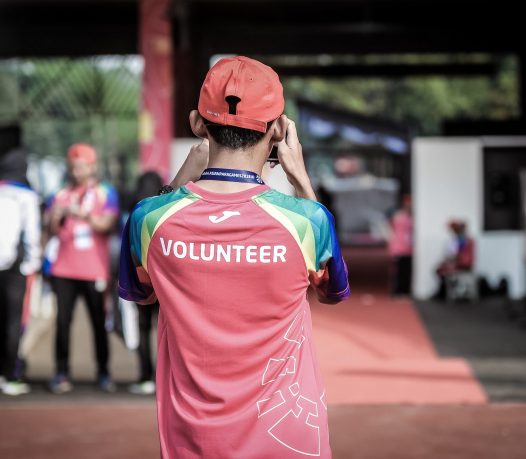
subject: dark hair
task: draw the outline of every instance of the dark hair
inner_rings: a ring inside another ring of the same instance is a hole
[[[231,126],[220,125],[213,123],[207,123],[206,125],[209,133],[211,136],[218,144],[230,149],[244,149],[249,148],[257,144],[262,139],[265,134],[257,131]]]
[[[212,138],[220,145],[230,149],[244,149],[249,148],[255,145],[264,137],[265,133],[248,129],[232,126],[221,125],[205,120],[205,124]],[[236,114],[237,106],[240,100],[237,96],[227,96],[226,100],[229,105],[229,114]],[[273,121],[267,123],[266,133],[272,125]]]
[[[163,185],[163,181],[161,177],[157,172],[153,171],[144,172],[139,178],[138,177],[136,190],[133,196],[132,203],[132,208],[140,201],[148,197],[155,196],[158,194],[159,190]]]
[[[19,148],[22,144],[22,131],[19,125],[13,125],[0,126],[0,155],[6,153],[12,149]]]
[[[28,164],[27,163],[27,152],[21,148],[15,148],[9,150],[7,153],[0,155],[0,180],[12,180],[18,182],[28,184],[27,177],[26,178]]]

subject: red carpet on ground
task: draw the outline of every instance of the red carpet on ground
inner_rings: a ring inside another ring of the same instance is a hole
[[[407,403],[424,404],[463,403],[478,404],[487,402],[487,398],[481,386],[474,376],[467,362],[458,358],[440,358],[437,353],[411,300],[395,300],[388,295],[385,281],[386,273],[373,267],[388,267],[388,262],[381,252],[375,256],[368,252],[366,261],[362,259],[363,252],[345,253],[349,260],[352,296],[348,301],[335,306],[322,305],[311,295],[311,302],[315,342],[327,391],[328,401],[333,404],[394,404]],[[353,255],[358,259],[361,272],[357,273],[359,290],[353,289]]]
[[[356,294],[353,298],[342,304],[333,307],[317,304],[316,300],[311,299],[316,346],[323,376],[326,384],[329,404],[342,404],[419,403],[423,404],[456,403],[486,403],[487,399],[481,386],[473,375],[467,362],[462,359],[441,358],[437,355],[411,301],[392,301],[385,295]]]

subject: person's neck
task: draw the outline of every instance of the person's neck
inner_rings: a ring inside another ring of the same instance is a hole
[[[210,151],[208,168],[213,168],[232,169],[250,171],[255,173],[261,176],[264,162],[259,159],[259,155],[255,152],[243,151],[235,151],[223,149],[219,149],[216,151]],[[258,185],[253,183],[234,182],[218,180],[198,180],[198,185],[207,190],[220,193],[228,193],[242,191]]]

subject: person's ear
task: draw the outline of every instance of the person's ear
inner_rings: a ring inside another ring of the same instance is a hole
[[[272,134],[271,141],[276,143],[280,142],[284,139],[286,134],[289,121],[286,115],[282,114],[280,117],[275,120],[272,129],[271,127]]]
[[[208,139],[208,133],[203,119],[197,110],[192,110],[189,116],[190,126],[193,133],[199,138]]]

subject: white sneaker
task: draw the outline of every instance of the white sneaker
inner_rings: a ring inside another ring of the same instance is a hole
[[[156,390],[156,386],[155,382],[151,381],[146,381],[138,383],[132,384],[128,387],[129,392],[133,394],[140,395],[150,395],[155,394]]]
[[[17,396],[27,394],[30,392],[30,387],[27,383],[15,381],[16,382],[10,382],[8,381],[3,384],[1,388],[2,393],[6,395],[13,396]]]

